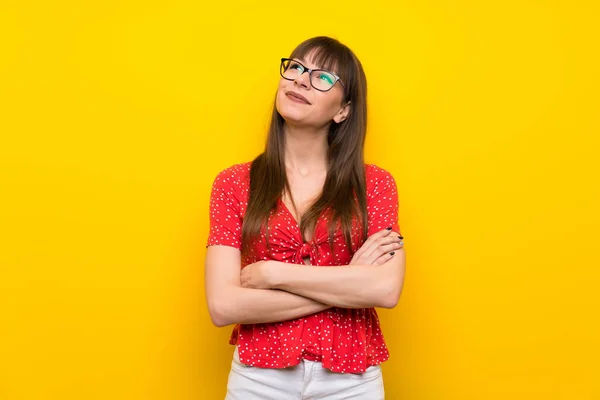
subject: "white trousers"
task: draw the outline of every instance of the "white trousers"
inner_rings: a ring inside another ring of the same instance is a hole
[[[336,373],[322,367],[321,363],[307,360],[302,360],[297,366],[279,369],[264,368],[248,366],[240,362],[237,346],[236,347],[233,356],[228,382],[226,400],[314,400],[318,399],[339,400],[345,399],[362,400],[384,400],[384,390],[381,366],[370,366],[363,374]]]

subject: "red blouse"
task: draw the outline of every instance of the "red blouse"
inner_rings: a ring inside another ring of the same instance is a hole
[[[379,364],[388,359],[389,355],[375,308],[349,309],[334,307],[308,316],[276,323],[238,324],[233,330],[229,343],[239,345],[239,356],[242,363],[262,368],[283,368],[298,364],[302,358],[321,362],[323,366],[334,372],[361,373],[369,366]],[[261,259],[303,264],[303,257],[310,256],[310,264],[316,266],[348,265],[353,255],[363,242],[357,229],[352,243],[361,243],[356,249],[348,250],[341,229],[335,231],[333,252],[330,252],[326,218],[324,214],[318,221],[311,241],[304,243],[297,222],[280,198],[277,211],[270,220],[269,231],[270,253],[264,241],[264,228],[262,234],[262,242],[258,244],[253,255],[245,256],[242,260],[242,268]],[[241,227],[248,203],[250,162],[234,165],[220,172],[213,183],[210,201],[210,229],[207,245],[226,245],[241,249]],[[368,220],[368,236],[390,226],[394,231],[400,233],[398,221],[398,198],[395,180],[389,172],[372,164],[365,164]]]

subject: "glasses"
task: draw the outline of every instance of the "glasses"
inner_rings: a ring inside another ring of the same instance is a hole
[[[283,78],[292,81],[301,76],[304,72],[308,72],[311,86],[317,90],[324,92],[329,91],[338,81],[344,87],[343,83],[337,75],[329,71],[322,69],[309,69],[299,62],[295,60],[286,58],[281,59],[280,73]]]

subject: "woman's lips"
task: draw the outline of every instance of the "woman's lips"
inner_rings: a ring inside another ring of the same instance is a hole
[[[290,91],[286,93],[286,96],[292,100],[293,101],[299,103],[307,104],[311,104],[305,97],[295,92]]]

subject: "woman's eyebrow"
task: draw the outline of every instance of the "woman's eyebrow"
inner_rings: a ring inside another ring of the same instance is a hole
[[[310,69],[317,70],[323,70],[327,71],[328,70],[320,66],[316,66],[313,68]],[[303,59],[301,62],[302,64],[306,66],[307,63],[306,60]],[[315,63],[314,65],[316,65]]]
[[[309,69],[317,70],[321,70],[331,72],[337,75],[338,73],[334,71],[332,70],[334,69],[329,69],[319,66],[318,66]],[[307,63],[307,62],[305,58],[293,58],[293,60],[300,63],[306,67],[306,68],[310,68],[306,65]]]

